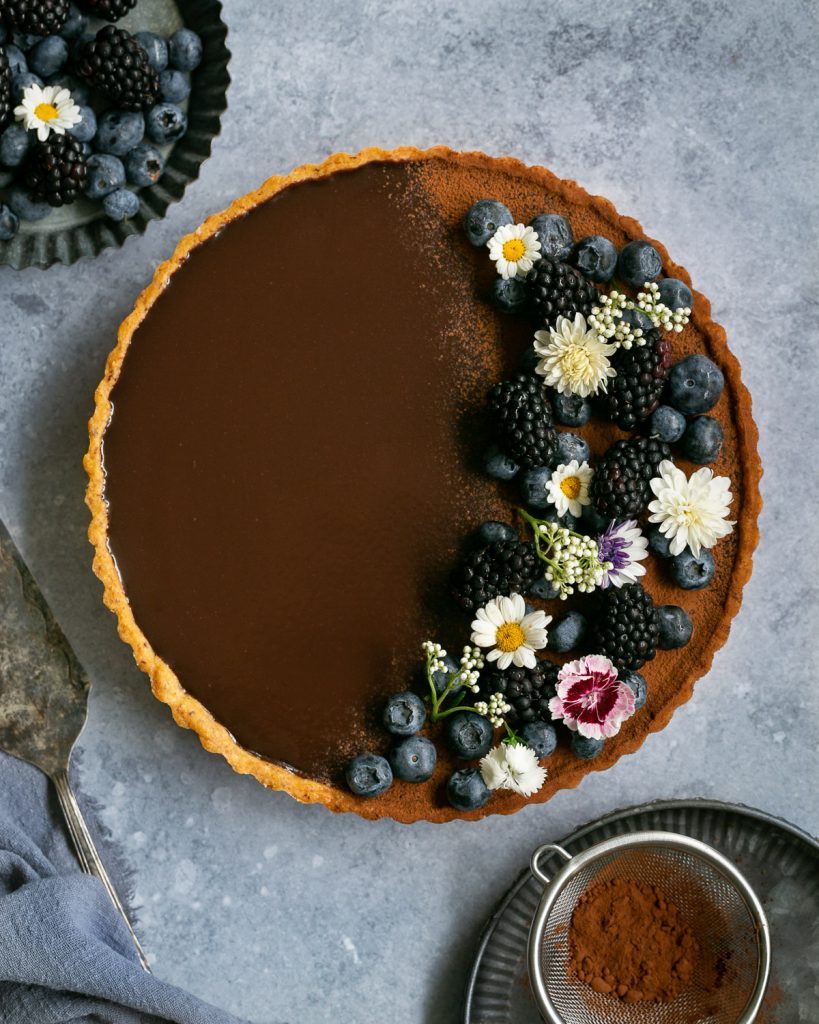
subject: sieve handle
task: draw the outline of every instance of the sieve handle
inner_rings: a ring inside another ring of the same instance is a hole
[[[541,868],[539,863],[542,857],[547,854],[557,853],[564,858],[568,863],[573,857],[563,848],[556,844],[545,844],[536,849],[531,858],[530,867],[532,873],[542,884],[547,885],[551,883],[551,878],[545,874]]]

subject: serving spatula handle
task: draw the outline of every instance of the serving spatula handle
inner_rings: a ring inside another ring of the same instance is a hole
[[[96,876],[102,883],[112,903],[122,918],[130,934],[136,948],[141,965],[150,974],[149,964],[123,906],[99,855],[70,784],[67,771],[59,771],[52,776],[57,792],[59,800],[80,864],[86,873]]]

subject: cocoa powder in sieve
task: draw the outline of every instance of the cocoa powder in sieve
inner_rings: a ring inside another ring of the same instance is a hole
[[[615,879],[590,887],[578,901],[572,916],[569,934],[569,972],[599,993],[612,995],[627,1003],[645,1002],[666,1003],[671,1001],[691,983],[700,948],[689,925],[681,918],[679,910],[657,887],[624,879]]]

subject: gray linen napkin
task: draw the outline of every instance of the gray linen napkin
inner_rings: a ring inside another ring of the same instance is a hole
[[[246,1024],[143,971],[125,926],[111,904],[101,884],[94,878],[81,873],[63,832],[59,810],[46,778],[34,768],[0,752],[0,1021],[10,1024]],[[125,884],[122,871],[106,857],[114,883]]]

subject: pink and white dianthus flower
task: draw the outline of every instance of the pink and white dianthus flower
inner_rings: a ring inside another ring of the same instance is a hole
[[[618,733],[622,723],[635,712],[635,695],[625,683],[619,680],[617,670],[609,659],[600,655],[590,655],[564,665],[558,674],[557,695],[550,700],[549,707],[553,719],[562,719],[569,729],[589,738],[602,739],[612,737]]]

